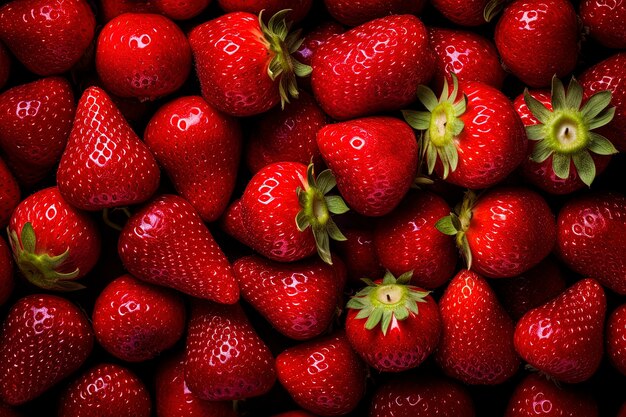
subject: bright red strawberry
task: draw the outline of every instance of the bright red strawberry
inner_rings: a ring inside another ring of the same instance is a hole
[[[323,416],[336,416],[346,414],[355,408],[365,393],[366,375],[366,366],[352,349],[344,333],[340,332],[334,334],[285,349],[276,359],[276,368],[279,381],[299,406],[315,414]]]
[[[157,13],[158,11],[155,5],[155,0],[99,0],[102,22],[106,23],[118,16],[125,13]]]
[[[584,279],[573,285],[557,297],[545,304],[526,313],[515,326],[515,349],[525,361],[538,370],[560,381],[567,383],[578,383],[589,379],[597,370],[603,354],[603,335],[606,310],[606,299],[602,288],[594,279]]]
[[[83,94],[78,104],[76,115],[68,143],[57,171],[57,181],[60,192],[69,203],[84,210],[95,210],[141,203],[149,198],[157,189],[160,175],[157,163],[145,144],[140,140],[104,91],[97,87],[90,87]]]
[[[258,16],[245,12],[236,12],[227,14],[200,25],[190,32],[189,39],[195,60],[203,97],[213,106],[219,110],[235,116],[248,116],[263,113],[281,102],[282,106],[298,96],[296,76],[308,76],[311,68],[298,62],[291,55],[300,45],[299,32],[289,33],[289,25],[285,21],[286,10],[272,16],[267,25]]]
[[[6,48],[2,42],[0,42],[0,90],[2,90],[6,84],[9,78],[11,66],[11,58]]]
[[[82,56],[90,44],[94,36],[95,26],[95,18],[88,2],[84,0],[13,0],[0,8],[0,39],[11,51],[30,71],[43,76],[62,73],[68,71]]]
[[[117,17],[107,23],[99,34],[96,52],[96,70],[106,90],[121,97],[134,97],[151,100],[170,94],[179,89],[186,79],[191,69],[191,49],[183,31],[173,22],[162,15],[142,13],[128,13]]]
[[[492,278],[512,277],[524,273],[548,256],[555,244],[556,236],[556,228],[554,216],[545,200],[538,193],[525,188],[502,187],[492,189],[478,196],[471,191],[467,192],[463,201],[449,217],[442,218],[436,226],[443,233],[456,236],[457,245],[468,267],[480,274]]]
[[[478,26],[484,24],[493,17],[499,5],[503,1],[477,0],[431,0],[432,5],[447,19],[458,25],[465,26]]]
[[[11,252],[7,243],[0,237],[0,306],[6,302],[12,293],[14,285],[13,272],[13,263],[11,257]]]
[[[397,110],[408,105],[415,100],[415,90],[417,85],[429,82],[434,70],[434,54],[429,45],[426,27],[417,17],[410,15],[395,15],[374,20],[331,38],[316,50],[312,63],[312,87],[316,99],[324,111],[335,119],[345,120],[389,110]]]
[[[289,20],[296,22],[301,21],[308,13],[311,8],[313,0],[218,0],[218,3],[222,9],[228,13],[233,12],[246,12],[257,15],[263,11],[264,15],[268,16],[272,16],[282,10],[287,9],[291,9],[287,16]]]
[[[11,214],[20,201],[20,190],[19,185],[2,159],[0,159],[0,228],[4,227],[8,224]]]
[[[395,211],[380,220],[374,230],[374,247],[382,265],[396,275],[409,271],[413,272],[412,284],[430,289],[435,288],[444,284],[455,272],[457,257],[453,240],[449,237],[442,234],[434,227],[440,218],[450,213],[450,206],[439,196],[429,192],[419,191],[410,193]]]
[[[580,4],[579,14],[584,26],[591,36],[603,45],[610,48],[622,49],[626,48],[626,26],[622,23],[626,21],[626,3],[619,1],[593,0],[582,0]]]
[[[626,375],[626,304],[623,304],[613,311],[608,320],[606,338],[606,348],[607,354],[613,366],[621,372],[621,373]]]
[[[404,14],[418,14],[423,8],[426,2],[425,0],[394,0],[382,2],[375,0],[368,0],[356,2],[348,0],[324,0],[327,9],[333,18],[343,24],[349,26],[357,26],[375,19],[389,15]]]
[[[171,0],[154,0],[154,6],[158,12],[174,20],[185,20],[190,19],[198,15],[207,8],[212,1],[210,0],[187,0],[183,1]]]
[[[471,271],[461,270],[451,281],[439,302],[443,328],[441,340],[436,355],[437,362],[448,375],[458,379],[467,384],[495,385],[504,382],[516,373],[520,363],[513,344],[514,325],[512,321],[498,301],[495,294],[485,279]]]
[[[150,417],[151,402],[148,390],[142,381],[131,371],[118,365],[110,364],[100,364],[88,370],[67,387],[61,397],[58,413],[58,417],[117,417],[121,416]]]
[[[100,256],[101,244],[100,234],[94,221],[84,213],[71,206],[61,195],[56,187],[50,187],[33,194],[21,202],[13,213],[8,229],[9,238],[16,264],[26,279],[33,284],[44,289],[60,291],[78,290],[85,287],[74,281],[83,277],[91,271]]]
[[[626,197],[620,194],[611,193],[585,195],[570,200],[562,207],[557,220],[557,239],[556,252],[568,267],[580,274],[593,277],[603,285],[620,294],[626,294],[626,259],[623,254],[626,250]]]
[[[199,398],[212,401],[231,400],[238,400],[264,394],[273,386],[276,378],[274,367],[274,359],[271,352],[252,327],[239,304],[225,305],[202,301],[198,301],[193,304],[189,323],[186,348],[185,381],[190,390]]]
[[[77,370],[91,353],[93,345],[93,334],[88,319],[80,309],[69,301],[53,295],[36,294],[25,297],[17,301],[12,307],[4,321],[2,335],[0,339],[0,399],[10,405],[23,404],[37,397]]]
[[[242,137],[238,122],[233,118],[216,111],[199,96],[180,97],[161,107],[148,123],[143,139],[172,180],[177,191],[191,203],[205,221],[215,221],[225,210],[234,188],[241,151]]]
[[[72,126],[76,109],[71,85],[64,78],[51,77],[14,87],[0,95],[0,146],[7,157],[6,161],[20,182],[30,187],[41,180],[57,165],[66,146]]]
[[[131,217],[120,234],[118,245],[119,255],[127,270],[136,277],[149,283],[170,287],[192,296],[229,304],[235,303],[239,297],[239,290],[229,262],[198,214],[188,202],[182,198],[174,195],[163,195],[154,199]]]
[[[374,234],[370,227],[364,227],[345,229],[343,232],[347,240],[336,243],[337,250],[346,267],[348,283],[350,286],[361,287],[362,283],[361,279],[365,277],[370,277],[374,279],[382,278],[384,274],[385,270],[382,266],[378,257],[374,243]]]

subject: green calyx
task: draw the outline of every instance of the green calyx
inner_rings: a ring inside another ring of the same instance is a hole
[[[383,335],[386,335],[393,318],[399,321],[407,319],[411,313],[418,315],[418,303],[426,302],[425,297],[429,295],[429,291],[421,291],[417,287],[409,285],[412,275],[412,271],[403,274],[396,279],[391,272],[387,271],[381,283],[376,283],[368,279],[362,279],[367,285],[347,302],[347,308],[360,310],[355,319],[367,319],[364,326],[370,331],[380,324]]]
[[[422,159],[426,161],[429,175],[433,173],[437,160],[441,161],[443,168],[443,180],[456,169],[458,162],[458,153],[456,140],[464,128],[464,124],[460,117],[465,113],[467,104],[467,97],[459,91],[458,81],[455,75],[451,74],[453,81],[453,87],[451,92],[446,77],[441,95],[438,99],[430,88],[422,85],[418,86],[417,95],[422,104],[426,107],[427,111],[420,111],[404,110],[403,115],[407,123],[415,129],[423,132],[421,149]]]
[[[323,171],[315,179],[313,162],[307,167],[307,178],[302,180],[303,186],[296,189],[301,208],[295,219],[298,230],[303,232],[310,226],[314,236],[319,256],[325,263],[332,264],[330,249],[330,239],[345,242],[346,238],[341,232],[332,218],[332,214],[342,214],[350,210],[340,196],[326,194],[337,184],[332,172],[328,169]]]
[[[455,236],[456,244],[465,260],[468,270],[471,269],[472,261],[472,255],[467,238],[466,233],[469,228],[472,217],[472,212],[477,200],[476,194],[469,189],[465,194],[464,198],[461,204],[456,206],[453,213],[452,211],[449,216],[444,217],[437,221],[435,227],[441,232],[447,235]]]
[[[556,76],[552,78],[551,97],[552,110],[550,110],[526,90],[524,94],[524,99],[529,110],[540,123],[526,127],[527,137],[536,142],[531,158],[534,162],[541,163],[552,156],[552,169],[557,176],[562,179],[568,178],[570,174],[570,168],[572,161],[580,179],[589,187],[596,176],[596,169],[590,152],[600,155],[617,154],[617,150],[608,139],[593,130],[609,123],[613,118],[615,111],[615,107],[609,107],[612,96],[610,91],[601,91],[595,94],[582,106],[583,88],[573,77],[566,91],[562,82]]]
[[[270,62],[267,70],[269,77],[273,80],[279,79],[279,90],[282,108],[291,98],[298,98],[299,94],[296,77],[305,77],[310,75],[312,71],[311,67],[296,60],[292,55],[301,45],[304,39],[300,37],[301,31],[299,30],[290,33],[290,29],[291,23],[287,23],[285,16],[292,10],[286,9],[278,12],[270,18],[267,24],[263,21],[262,16],[263,10],[259,15],[259,21],[261,29],[269,50],[273,53],[273,57]]]
[[[490,0],[486,5],[483,11],[483,17],[487,23],[489,22],[502,11],[504,7],[508,0]]]
[[[33,284],[43,289],[59,291],[72,291],[85,288],[84,286],[73,281],[79,274],[79,268],[69,273],[61,273],[56,270],[62,266],[69,256],[69,248],[61,255],[51,256],[46,253],[36,253],[36,236],[31,223],[28,222],[23,225],[19,239],[16,231],[7,229],[10,243],[16,263],[22,273],[27,280]]]

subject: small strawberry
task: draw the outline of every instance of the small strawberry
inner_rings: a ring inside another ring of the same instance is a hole
[[[486,23],[498,12],[503,1],[483,0],[431,0],[432,5],[447,19],[458,25],[465,26],[478,26]]]
[[[93,345],[93,334],[88,319],[80,309],[69,301],[53,295],[34,294],[20,299],[12,307],[4,321],[2,335],[0,339],[0,399],[10,405],[23,404],[37,397],[77,370],[91,353]]]
[[[374,234],[370,227],[364,226],[362,227],[354,227],[343,230],[343,232],[347,240],[336,242],[337,250],[346,267],[349,286],[362,287],[362,277],[370,277],[374,279],[382,278],[384,274],[385,270],[382,266],[378,257],[374,243]]]
[[[291,21],[298,22],[304,19],[311,8],[313,0],[218,0],[219,6],[228,13],[233,12],[247,12],[256,15],[262,12],[267,16],[271,16],[285,9],[290,9],[288,16]]]
[[[356,2],[348,0],[324,0],[327,9],[333,18],[344,25],[351,26],[357,26],[378,18],[384,17],[388,15],[405,14],[419,14],[426,4],[426,0],[394,0],[382,2],[375,0],[368,0]]]
[[[606,349],[608,357],[615,368],[623,374],[626,375],[626,304],[623,304],[613,311],[608,320],[606,331]]]
[[[190,96],[176,99],[160,108],[149,122],[144,135],[144,140],[159,163],[171,178],[177,191],[191,203],[205,221],[214,221],[221,215],[227,205],[234,187],[240,158],[242,137],[237,120],[216,111],[199,96]]]
[[[580,2],[579,15],[585,28],[591,36],[604,46],[611,48],[622,49],[626,48],[626,28],[623,24],[626,20],[626,3],[619,1],[610,1],[584,0]]]
[[[2,159],[0,159],[0,227],[4,227],[8,224],[11,214],[20,201],[20,190],[19,185]]]
[[[11,295],[14,287],[13,270],[13,263],[11,257],[11,252],[8,245],[4,239],[0,238],[0,306],[6,302]]]
[[[212,1],[210,0],[187,0],[183,1],[171,0],[154,0],[154,6],[159,13],[164,15],[173,20],[186,20],[195,17],[204,11]]]
[[[142,381],[131,371],[118,365],[110,364],[99,364],[88,370],[67,387],[62,395],[58,411],[58,417],[117,417],[121,416],[150,417],[151,402],[148,390]]]
[[[125,13],[157,13],[158,11],[155,5],[155,0],[100,0],[99,3],[101,15],[101,22],[106,23],[118,16]]]
[[[8,81],[12,64],[11,63],[11,58],[4,44],[0,40],[0,90],[2,90]]]
[[[461,270],[451,281],[439,303],[443,327],[442,336],[436,355],[437,361],[445,373],[467,384],[477,384],[492,385],[504,382],[516,373],[520,362],[513,345],[514,326],[512,321],[498,301],[495,294],[485,279],[471,271]]]

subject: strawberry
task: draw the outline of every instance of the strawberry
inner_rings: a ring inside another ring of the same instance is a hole
[[[626,29],[622,23],[626,20],[626,3],[619,1],[612,1],[612,2],[593,0],[584,0],[580,2],[579,15],[586,30],[593,38],[603,45],[610,48],[622,49],[626,48]]]
[[[357,119],[341,123],[331,124],[319,130],[317,134],[317,144],[324,160],[336,178],[338,190],[351,208],[361,214],[368,216],[382,216],[390,212],[398,205],[413,183],[417,172],[418,146],[415,136],[410,126],[403,121],[390,117],[379,116]]]
[[[426,162],[428,174],[435,172],[444,180],[462,187],[476,189],[491,187],[506,178],[522,161],[526,153],[526,139],[523,125],[509,99],[497,89],[479,82],[465,82],[459,87],[456,76],[452,75],[453,81],[451,90],[446,77],[441,95],[438,100],[433,91],[426,86],[419,86],[416,94],[427,110],[423,111],[404,110],[403,114],[408,123],[414,128],[423,132],[421,153]]]
[[[367,286],[359,291],[347,304],[349,310],[346,319],[346,335],[352,347],[367,364],[382,372],[400,372],[419,366],[437,347],[441,331],[441,321],[437,305],[427,291],[409,284],[412,274],[408,272],[396,278],[388,270],[383,279],[375,281],[365,280]]]
[[[14,0],[0,7],[0,39],[29,71],[42,76],[58,74],[68,71],[73,65],[77,63],[90,44],[94,36],[95,26],[95,18],[88,2],[84,0]]]
[[[3,305],[11,295],[14,286],[13,273],[13,265],[11,257],[11,253],[9,247],[1,237],[0,240],[0,305]]]
[[[480,0],[431,0],[432,4],[445,18],[458,25],[465,26],[477,26],[487,23],[495,15],[503,2],[502,1]]]
[[[282,10],[286,9],[290,9],[289,15],[289,19],[295,22],[301,21],[308,13],[312,6],[313,0],[218,0],[219,6],[228,13],[233,12],[246,12],[257,15],[262,12],[268,16],[272,16]]]
[[[159,163],[169,175],[180,195],[190,202],[205,221],[215,221],[226,208],[235,184],[241,149],[242,137],[238,122],[234,118],[222,114],[215,110],[199,96],[190,96],[176,99],[160,108],[149,122],[144,135],[144,140]]]
[[[567,0],[515,0],[505,8],[496,26],[495,33],[495,42],[503,63],[516,77],[529,86],[535,88],[548,86],[554,74],[560,78],[571,73],[577,62],[579,48],[578,43],[579,30],[576,12],[571,2]]]
[[[8,224],[11,214],[20,201],[20,190],[19,185],[2,159],[0,159],[0,227],[4,227]]]
[[[2,42],[0,42],[0,90],[2,90],[6,84],[9,78],[11,66],[11,59],[9,53],[6,48]]]
[[[436,226],[442,233],[456,236],[457,245],[468,266],[478,273],[491,278],[513,277],[524,273],[548,256],[555,244],[556,236],[556,229],[554,216],[546,202],[540,195],[526,188],[502,187],[492,189],[478,196],[471,191],[467,192],[463,201],[450,216],[442,218]]]
[[[71,86],[66,79],[58,77],[49,77],[11,88],[0,95],[0,146],[6,155],[8,164],[20,182],[29,187],[40,181],[56,167],[67,144],[75,114],[74,97]]]
[[[299,340],[309,339],[319,335],[327,329],[335,315],[345,282],[342,269],[335,258],[332,266],[316,258],[289,264],[273,262],[257,256],[246,256],[234,262],[233,269],[241,290],[242,297],[249,303],[279,331],[288,337]]]
[[[451,281],[439,302],[442,324],[442,336],[436,355],[437,362],[448,375],[458,379],[467,384],[477,384],[492,385],[504,382],[516,373],[520,362],[513,345],[514,326],[512,321],[498,301],[495,294],[485,279],[474,272],[461,270]]]
[[[252,327],[239,304],[224,305],[203,301],[198,301],[193,304],[189,323],[186,348],[185,381],[190,390],[199,398],[212,401],[237,400],[261,395],[267,392],[274,384],[276,377],[274,369],[274,359],[271,352]]]
[[[61,397],[58,413],[58,417],[116,417],[120,416],[149,417],[151,409],[151,400],[147,389],[141,380],[131,371],[118,365],[110,364],[99,364],[88,370],[67,387]]]
[[[360,25],[375,19],[389,15],[402,14],[418,14],[423,8],[426,2],[425,0],[394,0],[383,2],[372,0],[361,1],[357,2],[346,0],[324,0],[327,9],[333,18],[343,24],[349,26],[355,26]]]
[[[626,249],[626,197],[620,194],[611,193],[584,195],[570,200],[562,207],[557,220],[557,237],[556,252],[564,263],[570,268],[580,274],[594,277],[603,285],[620,294],[626,294],[626,261],[623,254]]]
[[[203,97],[214,107],[225,113],[237,116],[248,116],[262,113],[270,109],[280,102],[282,107],[292,99],[298,97],[296,76],[308,76],[311,68],[300,63],[290,55],[300,46],[299,31],[289,33],[289,26],[285,20],[286,10],[276,13],[266,25],[261,18],[246,12],[229,13],[198,26],[190,32],[189,39],[195,60]]]
[[[607,323],[606,334],[606,348],[607,354],[613,366],[623,374],[626,375],[626,304],[622,304],[612,312]]]
[[[33,294],[18,300],[11,308],[3,324],[3,330],[0,339],[0,399],[10,405],[23,404],[37,397],[77,370],[90,355],[93,345],[93,334],[87,318],[81,310],[69,301],[53,295]]]
[[[78,104],[76,115],[68,143],[63,155],[57,171],[57,181],[60,192],[69,203],[84,210],[98,210],[140,203],[146,200],[155,192],[159,182],[159,171],[157,163],[145,144],[138,138],[106,93],[98,87],[89,87],[83,94]]]
[[[411,15],[396,15],[376,19],[333,37],[317,48],[312,61],[312,87],[316,99],[324,111],[334,119],[345,120],[390,110],[398,110],[414,101],[416,85],[429,82],[433,73],[434,54],[429,45],[426,28],[419,19]]]
[[[131,217],[121,232],[118,244],[119,255],[127,270],[136,277],[148,283],[170,287],[192,296],[229,304],[235,303],[239,297],[239,290],[229,262],[198,214],[186,200],[174,195],[163,195],[154,199]]]
[[[331,335],[288,348],[276,357],[276,369],[279,381],[299,406],[312,413],[324,416],[336,416],[346,414],[355,408],[365,393],[366,373],[366,366],[352,349],[344,333],[338,332]]]
[[[178,90],[185,81],[191,69],[191,50],[185,35],[175,23],[161,15],[142,13],[128,13],[117,17],[107,23],[99,34],[96,50],[96,70],[106,90],[120,97],[134,97],[151,100],[170,94]]]
[[[346,240],[337,242],[337,250],[347,269],[347,278],[350,286],[362,286],[361,278],[366,277],[370,277],[376,279],[383,277],[385,270],[380,263],[375,247],[373,243],[374,237],[373,231],[369,228],[364,226],[359,228],[351,228],[343,230]]]
[[[60,291],[69,291],[85,288],[74,281],[83,277],[91,271],[100,256],[101,246],[100,234],[94,221],[84,213],[71,206],[61,195],[57,187],[50,187],[33,194],[21,202],[14,211],[8,227],[8,233],[11,246],[16,263],[25,278],[34,285],[44,289]]]
[[[515,348],[522,358],[535,368],[556,379],[566,383],[578,383],[589,379],[597,370],[601,360],[603,351],[603,330],[606,311],[606,299],[602,288],[594,279],[583,279],[549,302],[526,313],[515,326]]]
[[[374,229],[374,247],[382,265],[396,275],[409,271],[413,271],[412,284],[430,289],[441,286],[454,274],[457,260],[454,244],[453,240],[439,232],[435,227],[436,222],[443,216],[450,212],[450,206],[438,195],[423,191],[410,193],[397,209],[388,216],[381,219]]]
[[[188,0],[184,1],[168,0],[154,0],[154,6],[159,13],[164,15],[173,20],[185,20],[193,18],[203,12],[211,2],[211,0]]]

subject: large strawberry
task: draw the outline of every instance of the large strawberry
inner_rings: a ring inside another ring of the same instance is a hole
[[[262,12],[268,16],[272,16],[284,9],[290,9],[289,19],[295,22],[303,19],[308,13],[313,3],[313,0],[217,0],[220,7],[227,12],[236,12],[241,11],[251,13],[257,15]]]
[[[28,281],[37,286],[44,289],[61,291],[76,290],[84,287],[74,281],[85,276],[95,265],[100,255],[101,245],[100,233],[94,221],[84,213],[71,206],[61,195],[57,187],[50,187],[33,194],[21,202],[13,213],[8,229],[9,238],[17,266]]]
[[[60,192],[69,203],[84,210],[96,210],[140,203],[148,199],[158,187],[160,174],[157,163],[145,144],[140,140],[104,91],[97,87],[89,87],[83,94],[78,104],[76,115],[68,143],[57,171],[57,181]]]
[[[610,48],[622,49],[626,48],[626,26],[622,23],[626,21],[626,3],[622,1],[612,1],[582,0],[580,3],[579,15],[585,28],[591,36],[603,45]]]
[[[589,379],[599,367],[603,352],[604,321],[606,312],[606,299],[602,288],[594,279],[584,279],[576,283],[551,301],[526,313],[515,326],[515,348],[522,358],[535,368],[556,379],[568,383],[578,383]]]
[[[22,298],[13,305],[4,322],[2,334],[0,338],[0,399],[8,404],[15,405],[27,402],[37,397],[77,370],[91,353],[93,345],[93,334],[88,319],[80,309],[69,301],[56,296],[37,294]]]
[[[14,286],[13,269],[13,263],[11,257],[11,252],[8,245],[4,239],[0,238],[0,305],[3,305],[7,301],[11,294]]]
[[[427,1],[423,0],[394,0],[381,2],[376,0],[357,1],[359,2],[347,0],[324,0],[327,9],[333,18],[343,24],[350,26],[356,26],[384,16],[398,14],[418,14],[422,9]]]
[[[606,343],[606,350],[608,356],[615,368],[625,375],[626,375],[626,304],[621,304],[610,316],[607,324]]]
[[[150,121],[145,131],[144,140],[160,164],[171,178],[178,192],[191,203],[205,221],[214,221],[221,215],[227,205],[234,187],[241,151],[241,133],[238,121],[215,110],[198,95],[179,98],[161,107]]]
[[[0,159],[0,227],[4,227],[8,224],[11,214],[20,201],[20,190],[19,185],[2,159]]]
[[[398,110],[414,101],[416,85],[428,83],[434,71],[434,54],[429,45],[428,36],[425,26],[417,17],[410,15],[397,15],[379,18],[331,38],[316,50],[312,63],[312,87],[316,99],[327,114],[336,119],[349,119],[389,110]]]

